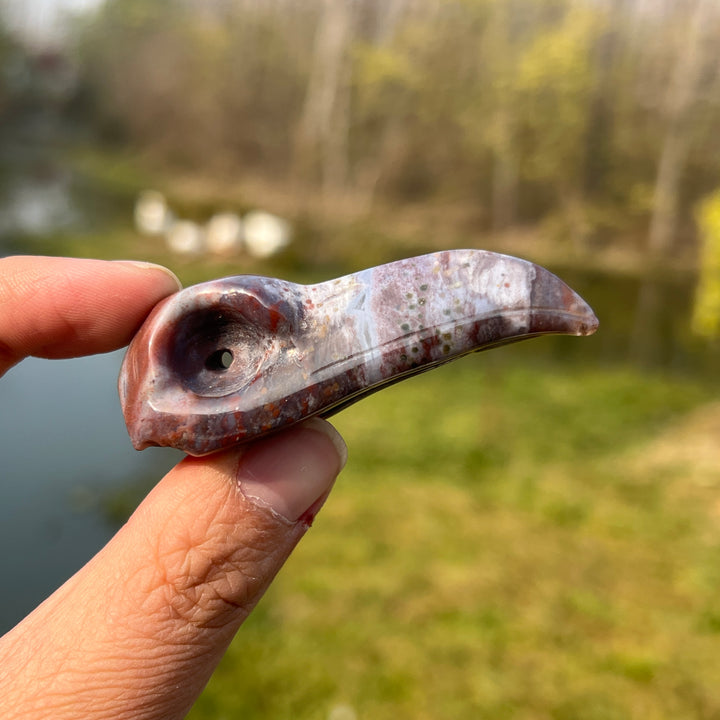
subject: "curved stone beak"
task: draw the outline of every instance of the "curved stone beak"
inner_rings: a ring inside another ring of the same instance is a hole
[[[479,250],[452,250],[395,262],[309,287],[251,275],[228,278],[188,288],[162,303],[150,316],[128,350],[120,376],[120,398],[132,441],[139,450],[150,445],[169,445],[194,455],[203,455],[286,427],[314,415],[328,416],[391,383],[474,352],[544,334],[591,335],[599,322],[586,302],[554,274],[522,259]]]

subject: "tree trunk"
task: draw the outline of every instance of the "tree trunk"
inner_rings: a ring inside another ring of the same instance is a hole
[[[518,162],[514,150],[514,133],[510,115],[503,106],[498,111],[496,120],[497,124],[496,133],[497,138],[493,151],[492,182],[492,203],[491,210],[493,231],[498,232],[506,229],[515,224],[517,215],[517,200],[519,176]]]
[[[324,0],[323,7],[315,40],[312,66],[308,83],[303,110],[297,133],[296,144],[295,173],[299,181],[305,183],[310,179],[318,179],[325,195],[332,191],[343,192],[347,177],[347,137],[349,130],[349,97],[347,61],[347,50],[351,35],[352,21],[351,0]]]
[[[586,140],[583,186],[585,195],[590,201],[605,194],[607,177],[612,160],[612,144],[614,128],[613,88],[616,59],[620,44],[620,29],[626,26],[627,8],[627,0],[613,0],[609,7],[609,21],[598,40],[593,56],[593,85],[591,92]]]
[[[500,82],[493,95],[493,121],[490,139],[490,149],[492,157],[491,196],[491,222],[493,231],[503,231],[516,223],[519,179],[519,167],[517,143],[517,107],[512,88],[512,79],[516,71],[518,48],[521,42],[513,26],[514,8],[512,3],[497,3],[490,19],[485,41]]]
[[[388,167],[392,167],[398,158],[398,148],[402,147],[405,138],[403,109],[405,100],[402,93],[398,93],[395,97],[388,101],[383,126],[378,130],[377,154],[364,157],[354,168],[353,186],[357,209],[366,214],[371,209],[375,199],[376,191]],[[404,19],[408,11],[409,0],[385,0],[379,4],[372,41],[376,47],[389,47],[395,38],[398,27]]]
[[[663,323],[665,316],[663,309],[663,287],[654,278],[647,278],[642,283],[639,289],[637,303],[634,310],[634,328],[631,336],[629,352],[631,361],[643,367],[651,368],[659,364],[664,354],[664,345],[663,338],[667,336]]]
[[[408,0],[386,0],[380,7],[377,20],[375,35],[375,43],[379,45],[385,45],[391,42],[395,34],[397,26],[402,16],[404,15]]]
[[[666,102],[667,124],[656,177],[648,243],[649,250],[656,255],[663,255],[673,249],[679,222],[679,189],[690,146],[689,118],[697,97],[706,55],[710,45],[707,33],[716,0],[697,0],[675,66]]]

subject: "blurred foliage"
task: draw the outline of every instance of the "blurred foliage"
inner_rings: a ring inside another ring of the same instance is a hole
[[[702,245],[700,261],[700,275],[692,323],[695,332],[705,337],[716,338],[720,335],[720,191],[716,191],[701,203],[698,210],[698,220]]]
[[[281,17],[259,6],[251,12],[243,12],[241,3],[224,13],[222,3],[190,3],[171,0],[153,4],[142,0],[110,0],[78,30],[78,49],[86,79],[95,101],[92,108],[106,138],[151,150],[154,155],[173,165],[213,170],[220,168],[240,173],[249,165],[275,167],[288,152],[292,127],[288,120],[297,114],[308,64],[298,40],[312,35],[311,17],[299,10]]]
[[[720,38],[720,13],[705,9],[704,33],[692,58],[698,79],[677,104],[672,98],[672,81],[687,64],[685,42],[692,33],[693,7],[707,7],[705,0],[661,1],[651,6],[638,0],[391,0],[324,2],[235,0],[231,2],[109,0],[77,26],[75,38],[89,114],[104,138],[169,168],[234,180],[262,177],[307,201],[347,198],[359,209],[382,203],[457,202],[477,209],[477,227],[498,229],[551,218],[580,252],[641,233],[650,218],[659,157],[667,148],[663,190],[681,209],[669,218],[673,252],[691,240],[692,205],[720,182],[720,149],[711,130],[720,122],[719,63],[711,50]],[[678,150],[676,125],[681,128],[683,141]]]

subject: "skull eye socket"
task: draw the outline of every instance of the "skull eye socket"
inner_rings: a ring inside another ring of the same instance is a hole
[[[273,350],[273,339],[255,325],[249,323],[244,316],[231,308],[195,310],[189,313],[178,322],[168,350],[168,366],[174,369],[175,379],[182,387],[202,397],[221,397],[239,392],[257,377],[265,360]]]

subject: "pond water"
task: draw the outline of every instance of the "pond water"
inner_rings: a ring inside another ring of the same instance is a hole
[[[158,449],[140,454],[132,448],[126,432],[115,387],[122,352],[72,360],[48,361],[31,358],[10,370],[0,383],[0,454],[2,461],[0,488],[0,569],[4,590],[0,604],[0,632],[8,629],[73,573],[109,539],[115,528],[114,518],[108,516],[108,505],[126,484],[136,485],[146,479],[148,487],[179,459],[179,452]]]
[[[69,168],[55,144],[48,140],[37,139],[42,133],[30,122],[21,132],[17,127],[0,135],[0,256],[11,252],[32,252],[34,240],[44,240],[46,236],[60,233],[98,231],[120,221],[131,224],[132,197],[109,192]],[[48,130],[51,140],[54,131]]]

